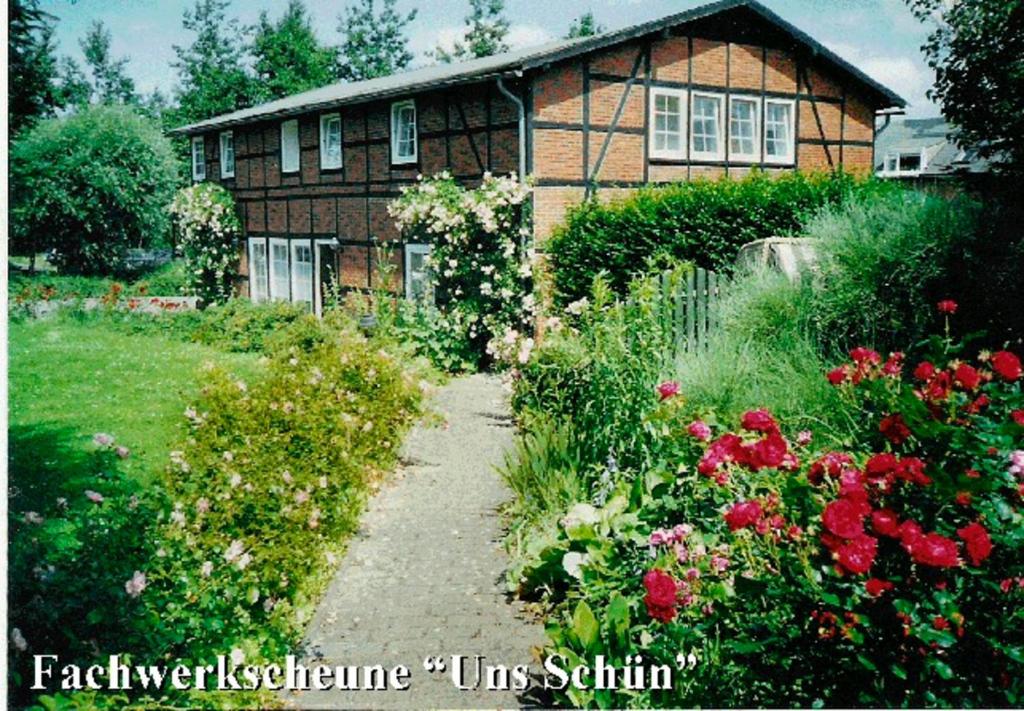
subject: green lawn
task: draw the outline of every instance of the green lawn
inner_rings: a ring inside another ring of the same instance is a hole
[[[142,483],[162,472],[174,443],[182,437],[183,411],[199,387],[199,369],[209,361],[225,366],[246,380],[258,377],[260,369],[256,355],[226,353],[212,348],[152,335],[134,335],[117,332],[97,319],[81,323],[62,318],[9,323],[9,473],[16,497],[11,510],[48,509],[62,490],[85,487],[95,474],[89,453],[93,450],[92,436],[101,431],[112,435],[133,453],[124,463],[124,472]]]

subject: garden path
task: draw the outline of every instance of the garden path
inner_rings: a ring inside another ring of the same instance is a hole
[[[531,657],[531,648],[544,642],[543,630],[505,597],[504,572],[507,561],[500,542],[502,531],[497,509],[510,495],[495,469],[513,440],[514,431],[505,394],[497,377],[478,374],[453,380],[438,391],[432,406],[445,417],[445,425],[417,424],[404,444],[402,463],[394,479],[371,502],[354,539],[307,632],[305,664],[407,666],[412,674],[407,691],[321,691],[285,692],[286,700],[303,708],[395,708],[517,707],[523,703],[513,691],[460,690],[451,682],[451,655],[483,655],[490,664],[538,666]],[[446,656],[448,673],[424,671],[424,659],[440,655]]]

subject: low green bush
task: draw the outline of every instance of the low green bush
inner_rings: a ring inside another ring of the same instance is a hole
[[[68,275],[40,271],[32,273],[8,270],[8,294],[11,302],[18,303],[97,297],[108,295],[116,283],[122,287],[120,293],[123,297],[142,296],[177,296],[182,294],[186,284],[183,261],[176,260],[155,269],[132,274],[129,278],[120,280],[109,277],[95,277]]]
[[[556,301],[565,304],[588,295],[595,275],[605,271],[615,293],[624,294],[631,280],[642,272],[685,260],[712,270],[729,271],[741,245],[758,239],[797,234],[811,215],[823,206],[842,203],[852,195],[886,193],[900,188],[872,180],[862,181],[844,173],[822,174],[794,173],[776,177],[756,173],[744,179],[697,180],[666,186],[644,188],[625,199],[605,204],[592,199],[570,211],[566,223],[555,231],[547,247]]]

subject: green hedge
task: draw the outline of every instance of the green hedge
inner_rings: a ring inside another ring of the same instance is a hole
[[[592,199],[569,212],[567,222],[554,233],[548,246],[556,299],[563,304],[587,296],[596,274],[606,270],[611,287],[618,293],[624,293],[633,277],[649,268],[687,260],[701,267],[718,270],[728,269],[743,244],[762,238],[796,234],[810,215],[825,205],[836,204],[857,193],[899,190],[895,186],[872,180],[863,181],[844,173],[792,174],[776,177],[756,172],[743,180],[720,179],[715,181],[702,180],[642,189],[627,199],[604,205]]]

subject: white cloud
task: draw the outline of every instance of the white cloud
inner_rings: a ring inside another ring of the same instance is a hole
[[[451,25],[438,28],[432,28],[426,27],[414,32],[410,38],[410,48],[420,61],[429,63],[431,61],[427,54],[438,46],[451,50],[456,40],[461,40],[465,32],[465,25]],[[554,38],[548,30],[542,26],[530,23],[512,24],[506,37],[506,42],[511,49],[519,49],[543,44],[550,41]]]
[[[939,108],[927,98],[926,93],[933,83],[934,77],[932,73],[922,61],[903,55],[888,55],[868,52],[852,44],[843,42],[825,42],[829,48],[874,79],[904,98],[910,104],[907,108],[908,115],[917,116],[931,116],[939,114]]]

